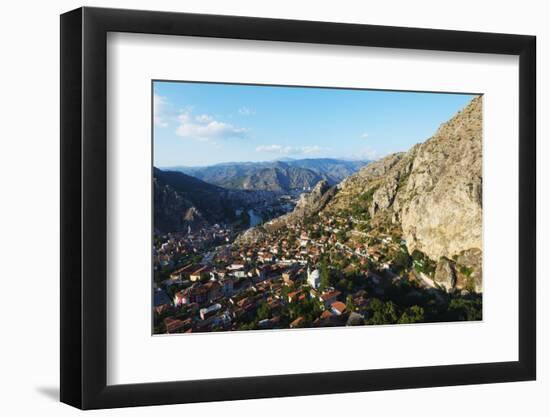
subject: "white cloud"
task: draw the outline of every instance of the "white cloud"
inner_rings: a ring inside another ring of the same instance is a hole
[[[179,115],[177,119],[179,124],[176,130],[176,134],[184,138],[196,139],[202,141],[208,141],[216,139],[233,138],[242,138],[247,136],[248,129],[236,127],[228,123],[217,121],[212,116],[205,114],[198,115],[193,117],[190,110],[186,110]]]
[[[155,93],[153,103],[153,112],[154,124],[159,127],[167,127],[168,125],[166,118],[165,111],[166,113],[167,102],[166,97],[161,96]]]
[[[285,153],[285,148],[291,148],[289,147],[284,147],[280,145],[261,145],[263,146],[258,146],[256,149],[257,152],[261,152],[280,153]]]
[[[213,120],[212,116],[204,114],[203,114],[195,117],[195,120],[200,123],[208,123],[212,121],[214,121]]]
[[[316,145],[310,146],[301,146],[297,147],[293,146],[286,146],[275,144],[271,145],[266,145],[258,146],[256,149],[257,152],[262,152],[275,153],[285,155],[310,155],[317,154],[321,152],[330,149],[321,147]]]
[[[366,133],[361,134],[361,138],[367,139],[369,137],[368,133],[364,132]]]
[[[247,107],[242,107],[238,109],[238,113],[241,115],[246,116],[251,116],[256,114],[255,110]]]
[[[382,158],[390,154],[392,152],[381,152],[369,147],[365,147],[360,150],[354,155],[355,159],[366,160],[377,160]]]

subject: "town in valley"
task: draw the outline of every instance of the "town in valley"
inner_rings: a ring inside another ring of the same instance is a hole
[[[322,158],[284,159],[271,162],[220,164],[201,168],[178,166],[154,169],[154,205],[152,309],[152,334],[194,333],[226,331],[293,329],[351,326],[473,321],[482,319],[481,178],[481,97],[475,97],[444,123],[433,136],[407,150],[371,160],[351,160]],[[464,148],[473,154],[464,159]],[[468,167],[448,167],[463,163]]]

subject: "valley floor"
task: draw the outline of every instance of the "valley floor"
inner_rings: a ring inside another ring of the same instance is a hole
[[[397,230],[369,230],[367,221],[350,217],[343,219],[314,216],[303,222],[262,233],[251,243],[234,243],[236,233],[227,226],[215,225],[195,233],[157,235],[155,241],[154,334],[175,333],[367,325],[481,320],[482,295],[468,290],[448,292],[433,280],[434,264],[421,254],[410,255]]]

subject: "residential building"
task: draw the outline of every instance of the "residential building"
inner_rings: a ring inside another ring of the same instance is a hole
[[[201,319],[204,320],[218,311],[222,308],[221,304],[217,304],[210,305],[209,307],[200,309],[199,312]]]
[[[342,315],[345,311],[346,310],[346,306],[343,302],[337,301],[333,303],[332,302],[330,310],[333,311],[331,312],[338,316]]]
[[[342,294],[340,291],[334,289],[330,289],[330,290],[325,291],[321,294],[319,298],[322,303],[324,304],[325,308],[329,308],[332,303],[336,302],[338,297]]]

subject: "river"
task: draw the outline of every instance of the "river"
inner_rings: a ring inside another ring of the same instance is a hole
[[[249,227],[254,227],[262,223],[263,221],[262,217],[257,214],[256,213],[253,209],[249,209],[248,211],[249,219],[250,217]]]

